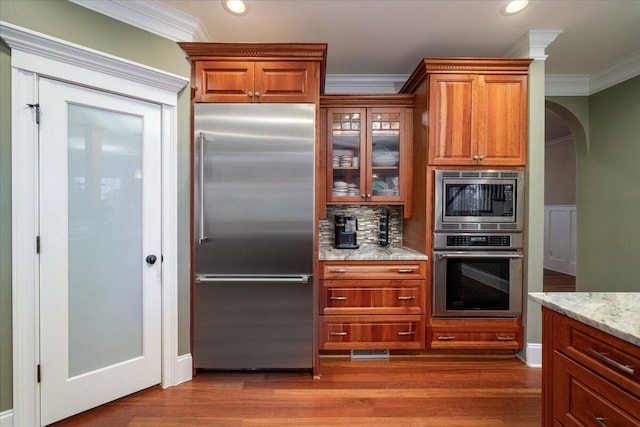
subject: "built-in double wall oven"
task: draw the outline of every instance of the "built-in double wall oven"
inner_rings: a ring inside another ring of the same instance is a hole
[[[523,197],[523,174],[519,170],[436,170],[435,175],[435,192],[433,250],[433,317],[517,317],[522,313],[523,223],[522,201]]]

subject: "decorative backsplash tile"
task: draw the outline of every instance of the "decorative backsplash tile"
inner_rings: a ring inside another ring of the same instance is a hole
[[[389,236],[390,244],[395,246],[402,245],[402,208],[399,206],[373,206],[351,205],[331,205],[327,207],[327,217],[324,219],[320,219],[319,228],[320,232],[319,243],[322,246],[334,246],[334,218],[336,214],[354,215],[358,219],[357,242],[361,245],[377,245],[379,237],[379,217],[385,209],[389,211],[390,215]]]

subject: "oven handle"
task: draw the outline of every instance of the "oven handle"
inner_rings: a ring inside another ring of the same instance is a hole
[[[495,251],[491,252],[483,251],[459,251],[453,252],[449,251],[447,252],[434,252],[434,256],[438,259],[453,258],[481,258],[523,258],[524,256],[521,252],[503,252]]]

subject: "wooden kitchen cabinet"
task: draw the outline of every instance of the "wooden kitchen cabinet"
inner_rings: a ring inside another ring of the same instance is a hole
[[[427,162],[431,165],[485,166],[526,166],[527,136],[527,93],[528,59],[480,59],[441,58],[423,60],[403,87],[400,93],[418,93],[426,95],[423,123],[428,129]]]
[[[426,347],[433,349],[468,349],[501,350],[517,350],[522,348],[523,338],[522,322],[520,318],[510,319],[443,319],[429,319],[426,334]]]
[[[325,151],[325,172],[326,204],[401,204],[405,206],[405,217],[411,214],[411,173],[413,109],[414,96],[321,96],[321,106],[326,123],[326,130],[321,134]]]
[[[640,348],[543,306],[543,425],[578,426],[640,426]]]
[[[193,102],[246,103],[318,103],[319,94],[324,90],[324,80],[326,44],[301,44],[297,43],[275,44],[247,43],[197,43],[185,42],[179,44],[187,54],[192,64]]]
[[[369,349],[424,349],[424,326],[427,296],[426,280],[428,267],[426,261],[321,261],[320,276],[320,296],[319,349],[324,350]]]

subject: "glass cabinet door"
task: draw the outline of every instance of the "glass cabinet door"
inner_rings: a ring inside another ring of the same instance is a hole
[[[328,109],[329,124],[328,135],[329,142],[328,147],[328,158],[327,197],[328,201],[362,201],[365,193],[365,183],[363,169],[365,151],[363,149],[364,134],[363,129],[366,113],[365,109],[351,108],[353,109]]]
[[[401,158],[401,134],[403,114],[400,109],[370,109],[368,116],[368,130],[370,145],[370,152],[371,172],[368,177],[368,183],[367,187],[371,189],[371,200],[379,200],[393,201],[401,199],[401,181],[402,177],[400,172]]]

